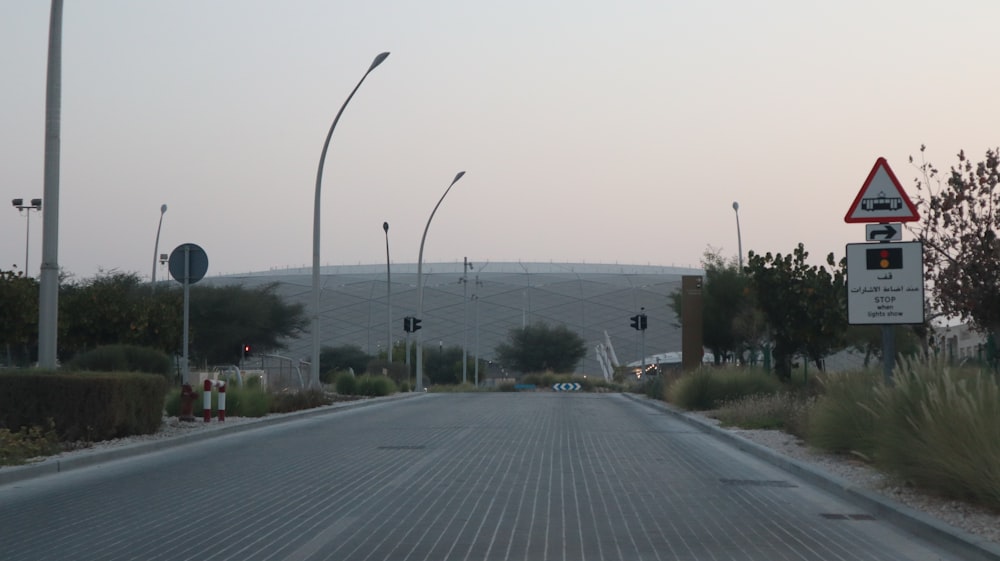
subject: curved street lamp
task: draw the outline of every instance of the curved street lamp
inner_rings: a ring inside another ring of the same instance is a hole
[[[151,281],[152,291],[155,292],[156,282],[156,272],[158,257],[159,259],[158,247],[163,219],[164,214],[167,210],[167,204],[162,204],[160,208],[160,216],[155,240],[154,251],[154,256],[152,270]]]
[[[423,282],[422,271],[423,251],[427,233],[431,222],[438,208],[457,181],[463,177],[466,171],[460,171],[454,178],[437,203],[431,213],[424,230],[421,240],[418,257],[417,284],[418,301],[416,318],[421,318],[423,307]],[[417,333],[416,350],[416,391],[423,391],[422,335],[418,329]]]
[[[312,327],[311,369],[310,385],[318,385],[319,377],[320,331],[319,311],[320,307],[320,262],[319,258],[320,250],[320,209],[322,176],[325,159],[333,132],[345,108],[368,75],[389,56],[390,52],[383,52],[376,56],[373,62],[358,82],[337,113],[329,130],[324,143],[319,161],[315,188],[312,254]]]
[[[740,231],[739,216],[738,212],[739,208],[739,203],[735,201],[732,203],[732,207],[736,215],[736,220],[738,239],[738,251],[739,253],[738,260],[741,274],[742,273],[743,265],[743,257],[741,235]]]

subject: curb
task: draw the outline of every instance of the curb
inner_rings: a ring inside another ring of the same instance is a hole
[[[105,450],[98,450],[65,458],[54,456],[33,464],[0,467],[0,486],[95,465],[123,458],[137,456],[205,440],[218,436],[238,433],[266,426],[270,426],[294,420],[336,413],[346,410],[419,396],[427,394],[412,392],[408,392],[382,397],[335,403],[331,405],[282,414],[267,416],[251,421],[164,439],[138,443]]]
[[[628,393],[623,393],[628,399],[662,411],[770,464],[803,479],[836,496],[874,513],[879,517],[906,531],[960,556],[962,560],[979,561],[1000,561],[1000,546],[958,528],[951,526],[907,506],[856,486],[844,479],[784,455],[718,427],[693,414],[684,411],[664,402]]]

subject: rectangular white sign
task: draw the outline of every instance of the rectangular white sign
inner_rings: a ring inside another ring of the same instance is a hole
[[[846,246],[847,264],[848,324],[919,324],[924,322],[924,294],[922,248],[921,242],[852,243]]]

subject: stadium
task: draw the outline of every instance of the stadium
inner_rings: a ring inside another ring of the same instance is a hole
[[[681,351],[681,333],[678,320],[669,305],[669,295],[680,290],[682,276],[705,274],[701,269],[654,266],[569,263],[490,262],[476,263],[423,263],[423,308],[420,331],[408,334],[402,329],[405,316],[417,316],[418,297],[417,264],[392,264],[388,271],[386,265],[326,266],[321,268],[320,327],[321,347],[355,345],[372,356],[384,351],[390,334],[394,345],[404,343],[409,334],[411,345],[420,337],[426,350],[441,347],[466,347],[470,361],[478,357],[483,368],[494,359],[494,349],[508,338],[509,330],[538,322],[554,326],[562,325],[581,336],[587,344],[587,356],[578,365],[576,374],[602,376],[597,347],[610,341],[621,365],[648,357]],[[310,267],[205,278],[204,282],[214,284],[238,284],[250,289],[275,283],[276,293],[287,301],[301,303],[311,317],[312,279]],[[283,355],[298,361],[309,361],[312,337],[307,333],[300,338],[288,341]],[[630,327],[630,317],[641,312],[647,315],[648,328],[643,333]],[[483,378],[498,376],[498,371],[484,371]],[[495,363],[489,369],[500,369]]]

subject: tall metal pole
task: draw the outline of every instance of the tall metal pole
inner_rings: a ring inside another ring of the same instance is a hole
[[[465,171],[459,171],[435,206],[429,217],[422,236],[418,256],[417,285],[418,298],[417,313],[416,318],[421,319],[423,308],[423,280],[422,273],[423,251],[427,233],[431,222],[438,208],[457,181],[465,174]],[[422,335],[420,330],[418,330],[416,340],[416,391],[424,391],[423,380],[423,354]]]
[[[160,216],[154,246],[154,254],[151,278],[152,291],[155,292],[156,284],[156,273],[158,257],[158,247],[163,219],[164,214],[167,210],[167,204],[162,204],[160,208]]]
[[[739,211],[739,204],[735,200],[732,204],[736,217],[736,221],[738,238],[738,249],[739,253],[738,260],[740,270],[742,273],[743,265],[743,257],[741,236],[738,209]]]
[[[474,371],[474,383],[477,388],[479,385],[479,346],[480,342],[479,331],[479,297],[477,293],[473,293],[473,299],[475,303],[474,311],[475,317],[475,349],[474,358],[475,362]],[[477,288],[480,284],[477,273],[475,280],[475,284]]]
[[[391,271],[388,234],[389,228],[389,224],[387,221],[383,223],[383,229],[385,233],[387,262],[387,363],[391,364],[393,347],[392,342],[392,317],[391,294]]]
[[[38,356],[40,369],[56,369],[57,347],[59,270],[58,257],[59,183],[61,131],[61,49],[63,0],[52,0],[50,17],[46,97],[46,115],[44,169],[44,192],[42,260],[40,270],[39,305],[39,343]]]
[[[320,236],[321,194],[322,176],[325,159],[333,132],[344,110],[369,73],[385,60],[389,56],[390,52],[383,52],[377,56],[346,99],[336,115],[326,137],[322,150],[318,166],[315,189],[314,204],[312,254],[312,335],[310,377],[310,385],[316,386],[319,382],[320,326],[320,310]]]
[[[468,285],[467,272],[470,267],[467,257],[463,257],[463,275],[461,281],[463,285],[463,351],[462,374],[462,383],[467,384],[467,357],[468,335],[467,323],[468,293]]]

